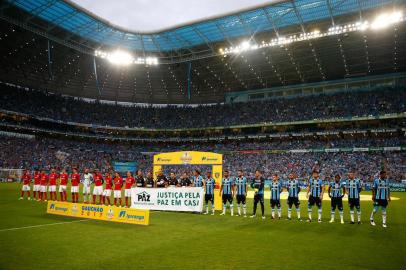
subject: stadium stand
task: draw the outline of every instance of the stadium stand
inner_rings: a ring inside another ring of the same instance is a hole
[[[353,93],[344,92],[328,95],[318,95],[290,98],[279,98],[261,102],[257,101],[242,103],[211,105],[194,107],[188,106],[167,106],[163,107],[141,106],[128,106],[105,104],[95,101],[91,102],[64,96],[32,90],[26,90],[10,86],[2,85],[2,97],[0,101],[0,109],[18,112],[40,117],[44,117],[62,121],[123,127],[170,128],[199,127],[227,126],[247,124],[258,124],[266,122],[284,122],[317,119],[338,118],[361,116],[377,116],[390,113],[401,113],[406,112],[406,92],[405,87],[382,87],[373,91],[357,91]]]
[[[70,141],[59,139],[34,139],[1,137],[0,167],[25,168],[44,168],[48,170],[53,167],[72,169],[73,167],[98,169],[105,171],[112,169],[112,160],[130,160],[137,161],[141,169],[147,171],[151,169],[152,160],[151,159],[152,153],[182,149],[220,152],[225,153],[225,165],[230,171],[235,172],[239,169],[243,169],[252,177],[256,168],[263,168],[266,177],[270,177],[272,172],[279,172],[286,176],[290,171],[294,171],[301,177],[307,177],[314,168],[321,169],[325,177],[335,173],[344,173],[352,168],[357,168],[365,181],[371,181],[374,174],[382,167],[388,168],[394,180],[399,181],[405,178],[405,153],[393,151],[334,153],[303,153],[297,152],[271,153],[260,150],[290,150],[323,147],[331,148],[336,147],[394,147],[405,144],[405,138],[378,139],[342,140],[322,142],[316,140],[270,143],[255,143],[203,144],[184,144],[180,146],[160,145],[123,145],[104,143]],[[179,173],[185,168],[171,168]]]

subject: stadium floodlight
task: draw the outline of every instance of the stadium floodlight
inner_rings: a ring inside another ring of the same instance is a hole
[[[116,65],[127,66],[131,64],[155,65],[158,65],[158,59],[159,58],[150,56],[145,58],[141,57],[139,57],[135,58],[133,55],[128,52],[123,51],[119,49],[111,52],[107,52],[100,50],[96,50],[95,52],[95,56],[101,58],[106,59],[111,63]]]
[[[387,27],[391,25],[399,22],[403,20],[402,12],[400,11],[394,11],[396,12],[388,13],[384,13],[375,18],[373,22],[371,24],[371,29],[376,30],[382,29]]]
[[[107,55],[106,59],[110,62],[117,65],[124,65],[126,66],[134,62],[134,57],[130,54],[124,51],[118,50],[115,51]]]

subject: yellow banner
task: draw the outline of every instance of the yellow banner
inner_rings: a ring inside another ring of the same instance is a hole
[[[50,214],[60,215],[74,217],[85,218],[108,221],[124,223],[136,224],[141,225],[149,225],[149,210],[144,210],[128,208],[121,208],[113,206],[95,205],[90,204],[72,203],[68,202],[48,201],[47,209],[47,213]]]
[[[222,154],[220,154],[209,152],[187,151],[182,151],[178,152],[171,152],[154,155],[154,165],[185,165],[189,164],[202,165],[221,165],[223,160],[222,159]]]

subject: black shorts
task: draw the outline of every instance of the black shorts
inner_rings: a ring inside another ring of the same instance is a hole
[[[296,208],[298,208],[300,204],[300,201],[298,197],[288,197],[287,203],[290,209],[293,206],[291,205],[295,205]]]
[[[343,209],[343,207],[342,198],[332,197],[331,200],[331,204],[332,210],[335,210],[337,207],[341,212]]]
[[[273,209],[276,205],[278,209],[279,208],[281,207],[280,200],[272,200],[271,198],[270,203],[270,204]]]
[[[210,201],[213,205],[214,201],[214,195],[212,194],[205,194],[205,202],[206,204]]]
[[[360,199],[358,198],[349,198],[348,200],[349,206],[352,210],[354,207],[359,208],[360,206]]]
[[[236,195],[237,203],[238,204],[243,203],[241,204],[246,204],[246,195]]]
[[[387,207],[388,203],[389,202],[385,199],[376,199],[374,202],[374,206],[376,206]]]
[[[264,198],[263,194],[255,194],[254,197],[254,204],[257,204],[259,201],[262,205],[264,202]]]
[[[231,194],[223,194],[222,197],[222,201],[224,205],[225,203],[226,205],[227,201],[231,204],[233,202],[233,198]]]
[[[316,204],[317,207],[321,207],[321,201],[320,197],[318,197],[310,196],[308,201],[308,205],[310,206],[314,206]]]

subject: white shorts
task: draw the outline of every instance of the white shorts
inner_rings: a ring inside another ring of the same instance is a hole
[[[114,190],[114,198],[121,198],[121,190]]]
[[[78,193],[79,191],[79,186],[71,186],[71,193]]]
[[[125,189],[125,197],[131,197],[131,189]]]
[[[110,197],[111,195],[111,189],[105,189],[103,192],[103,196]]]
[[[93,190],[93,195],[102,195],[103,193],[103,186],[95,186]]]
[[[66,190],[66,185],[60,185],[59,188],[59,192],[67,191]]]
[[[53,186],[49,186],[48,191],[51,192],[56,192],[56,185],[51,185]]]
[[[47,186],[45,185],[41,185],[40,188],[40,192],[47,192]]]
[[[33,188],[34,193],[35,192],[39,192],[40,190],[41,185],[34,185]]]
[[[22,187],[22,191],[30,191],[30,185],[23,185]]]
[[[90,194],[91,193],[90,188],[90,186],[88,186],[84,185],[83,188],[83,194]]]

